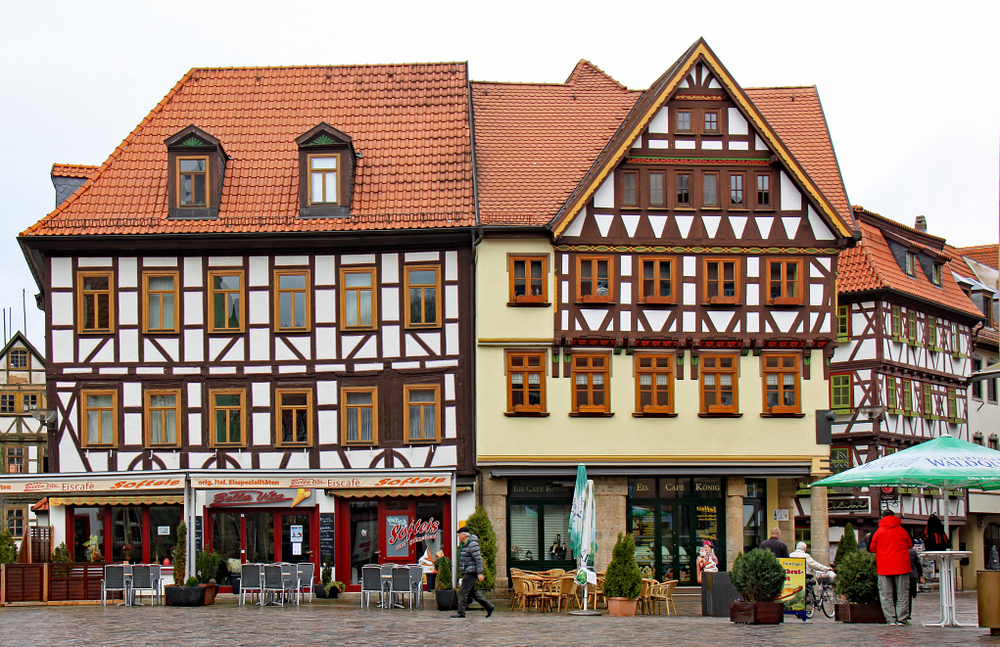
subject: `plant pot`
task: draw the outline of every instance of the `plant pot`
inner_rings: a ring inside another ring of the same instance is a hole
[[[195,587],[191,587],[176,585],[168,585],[164,587],[166,605],[171,606],[204,606],[206,597],[204,588],[200,586]]]
[[[784,604],[779,602],[749,602],[737,601],[730,606],[730,620],[735,623],[752,624],[778,624],[783,623],[784,613]]]
[[[458,600],[456,591],[452,589],[443,589],[439,590],[435,590],[435,597],[438,610],[441,611],[457,610],[458,606]]]
[[[214,604],[218,588],[216,584],[200,584],[199,587],[204,591],[204,605],[210,605]]]
[[[313,588],[313,593],[316,598],[321,599],[327,599],[326,589],[324,584],[320,583],[321,584],[315,584]]]
[[[835,620],[847,623],[872,623],[885,624],[885,618],[879,603],[854,604],[844,603],[835,605]]]
[[[229,579],[232,589],[232,593],[236,595],[240,595],[240,590],[241,576],[234,574],[230,574]]]
[[[632,600],[622,597],[612,597],[607,600],[609,614],[613,617],[635,617],[638,600]]]
[[[437,573],[426,573],[426,582],[427,590],[431,591],[435,590],[436,579]]]

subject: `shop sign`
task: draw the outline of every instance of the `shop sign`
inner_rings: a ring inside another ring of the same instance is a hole
[[[870,505],[870,497],[858,497],[856,498],[828,499],[828,511],[831,513],[840,513],[859,512],[868,513]]]
[[[411,546],[419,542],[427,541],[434,538],[439,534],[440,528],[440,522],[431,517],[427,521],[423,521],[419,518],[408,524],[405,523],[407,517],[400,517],[403,523],[399,523],[391,527],[388,542],[391,547],[399,542],[404,542],[406,546]]]
[[[548,481],[512,481],[510,488],[510,495],[515,497],[528,498],[545,498],[552,497],[559,498],[572,497],[573,491],[573,487],[559,483]]]
[[[261,489],[314,488],[333,488],[338,489],[373,488],[390,490],[401,488],[428,487],[448,487],[451,483],[451,474],[396,477],[376,476],[359,476],[336,478],[305,477],[301,478],[291,477],[197,477],[192,480],[194,487],[198,489]]]
[[[183,488],[183,478],[144,478],[142,479],[131,479],[59,480],[53,479],[34,481],[6,482],[0,481],[0,493],[80,493],[110,491],[126,492],[131,491],[174,490]]]
[[[786,612],[805,612],[805,604],[806,566],[804,558],[779,558],[779,562],[785,571],[785,585],[776,601],[784,603]]]
[[[311,496],[311,489],[301,489],[295,490],[254,490],[250,489],[244,490],[231,490],[209,493],[208,500],[208,507],[266,506],[280,505],[290,507],[294,507]]]

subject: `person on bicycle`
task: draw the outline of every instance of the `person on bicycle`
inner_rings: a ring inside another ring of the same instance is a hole
[[[827,573],[832,571],[832,568],[824,565],[815,560],[806,550],[807,544],[801,541],[796,544],[796,550],[789,554],[789,558],[804,558],[806,562],[806,569],[807,575],[812,575],[818,573]]]

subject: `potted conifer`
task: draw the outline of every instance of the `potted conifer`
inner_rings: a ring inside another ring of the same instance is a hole
[[[642,578],[638,565],[635,559],[635,546],[634,539],[631,534],[625,535],[619,532],[617,541],[612,554],[612,559],[606,571],[603,592],[608,604],[609,615],[616,617],[630,617],[635,615],[637,603],[637,599],[641,592]]]
[[[730,622],[750,624],[777,624],[783,622],[784,604],[776,601],[785,585],[785,571],[774,554],[768,550],[757,548],[745,554],[738,556],[732,568],[731,577],[732,584],[741,597],[730,606]]]
[[[457,600],[457,594],[455,590],[452,586],[451,561],[448,557],[442,556],[435,561],[435,568],[437,571],[437,576],[435,584],[435,597],[438,610],[443,611],[458,609]]]
[[[838,550],[837,561],[837,577],[834,590],[848,602],[835,605],[835,619],[848,623],[884,623],[885,619],[879,601],[878,580],[875,555],[869,552],[850,552],[843,556]]]

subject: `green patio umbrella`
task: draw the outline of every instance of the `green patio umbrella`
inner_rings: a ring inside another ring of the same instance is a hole
[[[944,501],[944,523],[946,531],[950,533],[946,489],[978,488],[984,490],[1000,490],[1000,451],[995,450],[949,436],[941,436],[818,481],[809,486],[838,487],[862,486],[875,487],[924,486],[941,488]]]

